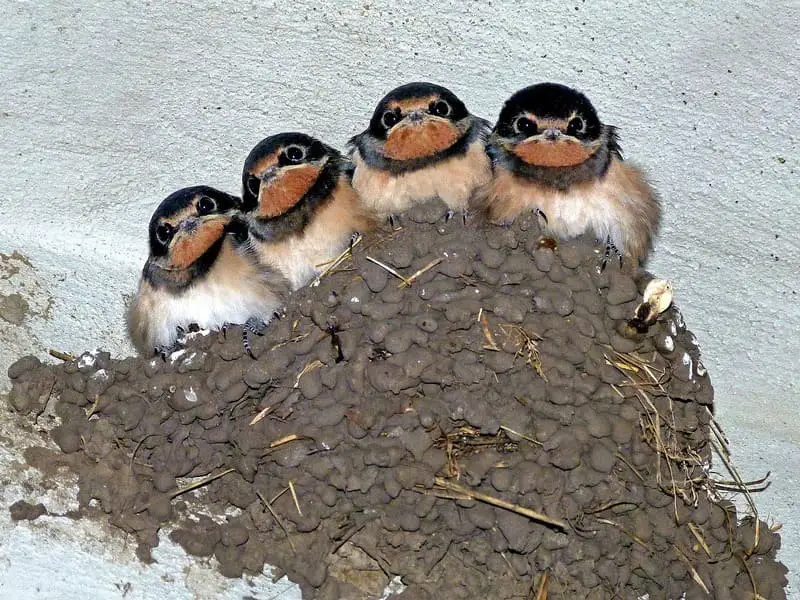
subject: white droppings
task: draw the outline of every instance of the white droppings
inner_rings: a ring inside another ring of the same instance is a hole
[[[400,576],[396,576],[391,579],[387,586],[385,588],[380,600],[386,600],[393,595],[399,594],[405,590],[406,586],[402,582]]]
[[[696,364],[696,373],[701,376],[704,376],[707,372],[707,371],[702,361],[698,360]]]
[[[192,403],[196,403],[198,400],[197,394],[192,386],[190,386],[184,393],[186,401]]]
[[[321,446],[322,449],[327,451],[332,449],[331,448],[326,442],[321,442],[320,446]]]
[[[672,336],[665,336],[664,341],[664,345],[665,349],[669,352],[673,351],[675,346],[674,344],[674,340]]]
[[[95,357],[93,353],[85,353],[78,359],[78,368],[89,367],[94,366],[95,362]]]
[[[360,299],[358,297],[354,296],[350,299],[351,304],[352,303],[360,303]]]
[[[109,379],[110,375],[106,369],[100,369],[92,374],[90,378],[91,380],[100,381],[105,381]]]
[[[192,340],[198,337],[203,337],[209,335],[212,331],[209,329],[199,329],[201,330],[187,332],[178,338],[181,343],[184,343]]]
[[[690,377],[693,372],[693,362],[691,356],[686,352],[684,352],[682,358],[681,357],[682,362],[687,368],[690,375]]]
[[[169,359],[170,363],[173,363],[180,359],[187,352],[186,349],[180,349],[170,354]]]

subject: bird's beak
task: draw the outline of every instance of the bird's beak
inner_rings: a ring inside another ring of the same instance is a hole
[[[544,130],[542,134],[545,139],[549,141],[553,141],[557,140],[561,137],[562,133],[560,129],[556,128],[549,128]]]
[[[409,123],[416,124],[420,123],[424,120],[425,114],[421,111],[415,110],[408,113],[407,117]]]
[[[279,169],[277,165],[269,168],[264,171],[259,177],[263,183],[268,183],[278,175]]]
[[[191,217],[182,222],[170,245],[170,268],[180,269],[189,267],[223,236],[231,217],[226,214],[215,214],[199,217]]]

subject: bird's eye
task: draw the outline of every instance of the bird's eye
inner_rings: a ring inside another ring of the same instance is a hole
[[[302,161],[306,157],[306,153],[305,149],[299,146],[292,145],[294,146],[288,146],[284,151],[285,154],[289,161],[296,163]]]
[[[155,233],[158,240],[162,245],[167,245],[173,234],[174,230],[172,226],[167,223],[161,223],[156,229]]]
[[[445,117],[449,116],[451,112],[451,108],[449,104],[445,101],[440,99],[435,101],[430,104],[429,108],[429,112],[434,115],[441,117]]]
[[[567,131],[568,135],[574,136],[579,133],[583,133],[585,130],[585,124],[584,120],[580,117],[573,117],[568,123]]]
[[[207,215],[212,213],[216,210],[217,206],[215,201],[211,198],[207,196],[202,196],[197,202],[197,211],[199,216]]]
[[[520,116],[514,123],[514,128],[518,133],[529,137],[536,134],[538,130],[536,122],[529,118],[524,116]]]
[[[247,191],[255,197],[258,198],[260,191],[261,179],[253,175],[248,175],[246,182],[246,187]]]
[[[382,117],[382,122],[384,126],[388,129],[392,128],[395,125],[400,121],[400,116],[393,111],[386,111]]]

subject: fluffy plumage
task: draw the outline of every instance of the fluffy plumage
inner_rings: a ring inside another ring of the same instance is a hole
[[[243,170],[243,207],[251,234],[251,246],[263,262],[272,266],[284,276],[295,290],[303,286],[322,270],[322,264],[335,258],[348,246],[354,233],[367,231],[371,225],[350,182],[351,164],[338,151],[307,135],[299,133],[283,133],[266,138],[255,147],[247,158]]]
[[[350,156],[355,166],[353,186],[361,198],[363,206],[376,216],[383,217],[401,213],[415,204],[439,197],[453,210],[465,211],[474,192],[491,179],[491,164],[484,151],[485,140],[490,128],[489,123],[469,113],[464,104],[448,89],[428,82],[415,82],[393,89],[379,102],[365,131],[353,137],[349,142]]]
[[[187,330],[192,324],[204,329],[218,329],[228,324],[253,322],[267,324],[283,303],[288,293],[288,283],[270,266],[261,262],[250,246],[246,225],[234,215],[240,204],[239,199],[209,187],[198,186],[180,190],[164,200],[155,212],[150,223],[150,255],[144,267],[138,289],[128,309],[127,322],[130,337],[138,351],[145,355],[172,349],[178,340],[179,328]]]
[[[593,106],[582,93],[557,84],[546,83],[532,86],[516,93],[506,102],[487,144],[487,152],[493,158],[494,178],[484,189],[479,201],[494,222],[510,222],[524,210],[538,210],[545,216],[547,229],[558,237],[573,237],[591,231],[602,241],[607,242],[637,266],[647,257],[660,220],[660,206],[657,196],[640,169],[623,161],[615,128],[601,123]]]

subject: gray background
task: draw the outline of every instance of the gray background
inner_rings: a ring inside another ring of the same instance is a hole
[[[797,422],[800,240],[795,232],[800,200],[798,134],[799,2],[697,1],[454,2],[252,2],[6,2],[0,8],[0,335],[2,372],[15,356],[52,347],[73,352],[100,346],[117,354],[130,353],[120,315],[146,255],[146,223],[159,200],[178,187],[205,182],[238,193],[241,162],[258,139],[283,130],[301,129],[339,146],[364,127],[377,99],[394,86],[418,78],[449,86],[477,114],[494,120],[504,99],[522,86],[549,79],[579,87],[594,101],[603,120],[620,128],[625,156],[645,167],[663,197],[665,218],[650,268],[675,283],[676,300],[700,343],[716,388],[717,414],[730,437],[735,459],[746,478],[772,471],[772,487],[757,498],[762,516],[783,523],[784,547],[780,556],[795,574],[800,567],[797,456]],[[89,531],[72,526],[59,538],[57,518],[39,520],[35,537],[28,526],[11,527],[4,513],[0,517],[0,574],[0,596],[11,597],[39,565],[21,558],[40,545],[40,597],[120,597],[113,582],[128,577],[135,585],[126,598],[204,596],[206,589],[237,595],[229,581],[198,584],[175,566],[172,584],[128,560],[131,548],[115,550],[102,569],[109,575],[70,586],[68,557],[82,561],[74,542]],[[10,441],[0,437],[0,464],[13,464],[15,457]],[[15,313],[14,292],[27,302],[26,314]],[[25,493],[4,491],[11,502]]]

